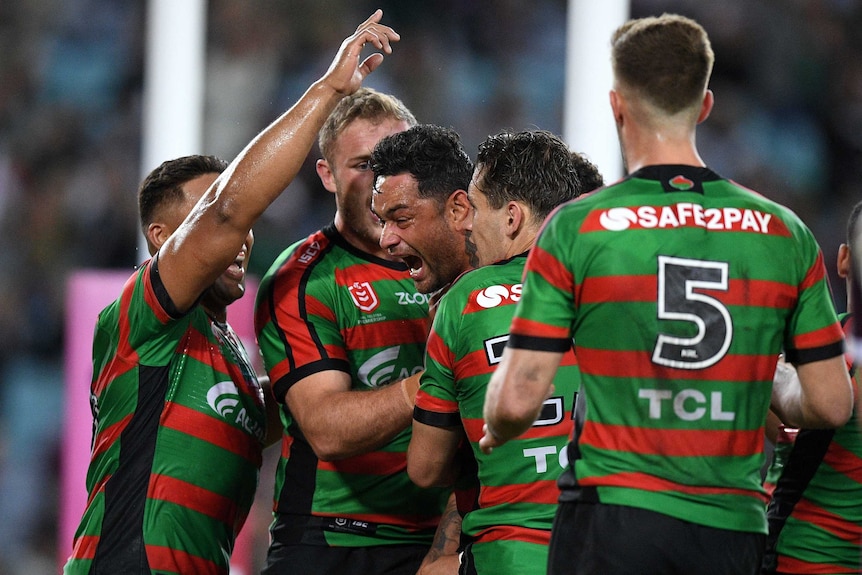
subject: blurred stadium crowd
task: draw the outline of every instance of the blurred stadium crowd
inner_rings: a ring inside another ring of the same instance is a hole
[[[62,434],[64,291],[69,273],[78,268],[131,268],[141,261],[135,194],[140,175],[154,166],[140,166],[145,0],[6,0],[0,3],[0,242],[0,335],[0,573],[56,573],[56,523],[59,438]],[[562,130],[567,0],[254,0],[213,0],[209,2],[204,149],[195,151],[232,158],[255,133],[299,97],[307,85],[322,74],[341,38],[378,6],[403,39],[368,85],[400,96],[421,121],[455,127],[471,151],[486,135],[504,128]],[[792,207],[816,233],[831,271],[849,207],[862,197],[862,23],[862,2],[851,0],[782,0],[703,2],[696,0],[632,0],[632,17],[676,11],[699,20],[709,32],[718,59],[712,83],[717,102],[712,117],[701,127],[699,146],[711,168]],[[311,159],[299,178],[257,225],[252,273],[261,274],[285,245],[326,223],[334,210],[331,196],[319,184]],[[834,297],[841,311],[845,300],[843,283],[833,278]],[[272,477],[262,476],[261,489],[271,489]]]

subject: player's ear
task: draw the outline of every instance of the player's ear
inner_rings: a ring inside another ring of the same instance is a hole
[[[521,204],[515,201],[509,201],[506,206],[506,218],[505,227],[507,236],[514,237],[526,222],[529,215]]]
[[[146,238],[153,254],[161,247],[171,234],[173,232],[165,224],[157,222],[151,222],[147,227],[146,234]]]
[[[332,170],[328,163],[325,159],[318,159],[315,166],[318,175],[325,189],[332,193],[336,192],[335,178]]]
[[[697,121],[698,124],[706,120],[710,114],[714,104],[714,93],[710,90],[706,90],[701,106],[701,109]]]
[[[847,244],[843,243],[839,246],[837,258],[837,272],[839,277],[846,278],[850,276],[851,265],[850,248]]]
[[[473,212],[473,208],[469,201],[466,190],[458,189],[451,194],[447,200],[446,210],[453,223],[458,230],[466,227],[472,219]]]

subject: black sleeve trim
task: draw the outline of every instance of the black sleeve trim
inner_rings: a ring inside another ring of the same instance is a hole
[[[347,361],[340,359],[325,358],[308,364],[291,371],[272,385],[273,394],[279,403],[284,403],[284,397],[287,392],[294,384],[308,376],[319,372],[332,370],[337,371],[341,371],[350,374],[350,367]]]
[[[161,279],[158,267],[158,251],[153,257],[150,266],[150,274],[149,274],[151,285],[157,300],[167,314],[174,319],[179,319],[186,314],[179,311],[168,293]]]
[[[460,427],[462,426],[461,418],[459,413],[442,413],[429,411],[416,406],[414,406],[413,419],[419,422],[430,426],[443,428]]]
[[[555,338],[510,334],[507,345],[507,347],[539,351],[559,352],[564,353],[570,350],[572,346],[572,340],[569,338]]]
[[[799,365],[832,358],[844,354],[844,346],[842,340],[829,345],[817,348],[800,350],[796,349],[790,349],[786,350],[786,360],[794,365]]]

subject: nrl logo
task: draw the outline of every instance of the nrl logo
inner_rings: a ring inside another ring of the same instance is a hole
[[[348,287],[350,295],[357,308],[364,312],[370,312],[377,308],[379,304],[379,300],[370,283],[366,282],[355,282]]]

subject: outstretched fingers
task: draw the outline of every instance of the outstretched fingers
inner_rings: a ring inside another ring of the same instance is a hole
[[[361,40],[361,46],[370,41],[377,49],[383,50],[387,54],[392,54],[391,42],[400,41],[400,35],[395,30],[388,26],[379,23],[383,13],[381,9],[378,9],[364,22],[358,26],[351,40]]]
[[[336,57],[325,76],[324,81],[340,94],[349,94],[358,89],[365,77],[377,68],[383,61],[384,55],[378,52],[370,55],[360,62],[360,58],[363,47],[369,43],[386,54],[390,54],[392,50],[392,43],[400,40],[400,35],[390,27],[379,23],[383,13],[379,8],[367,20],[360,24],[352,35],[345,39]]]

